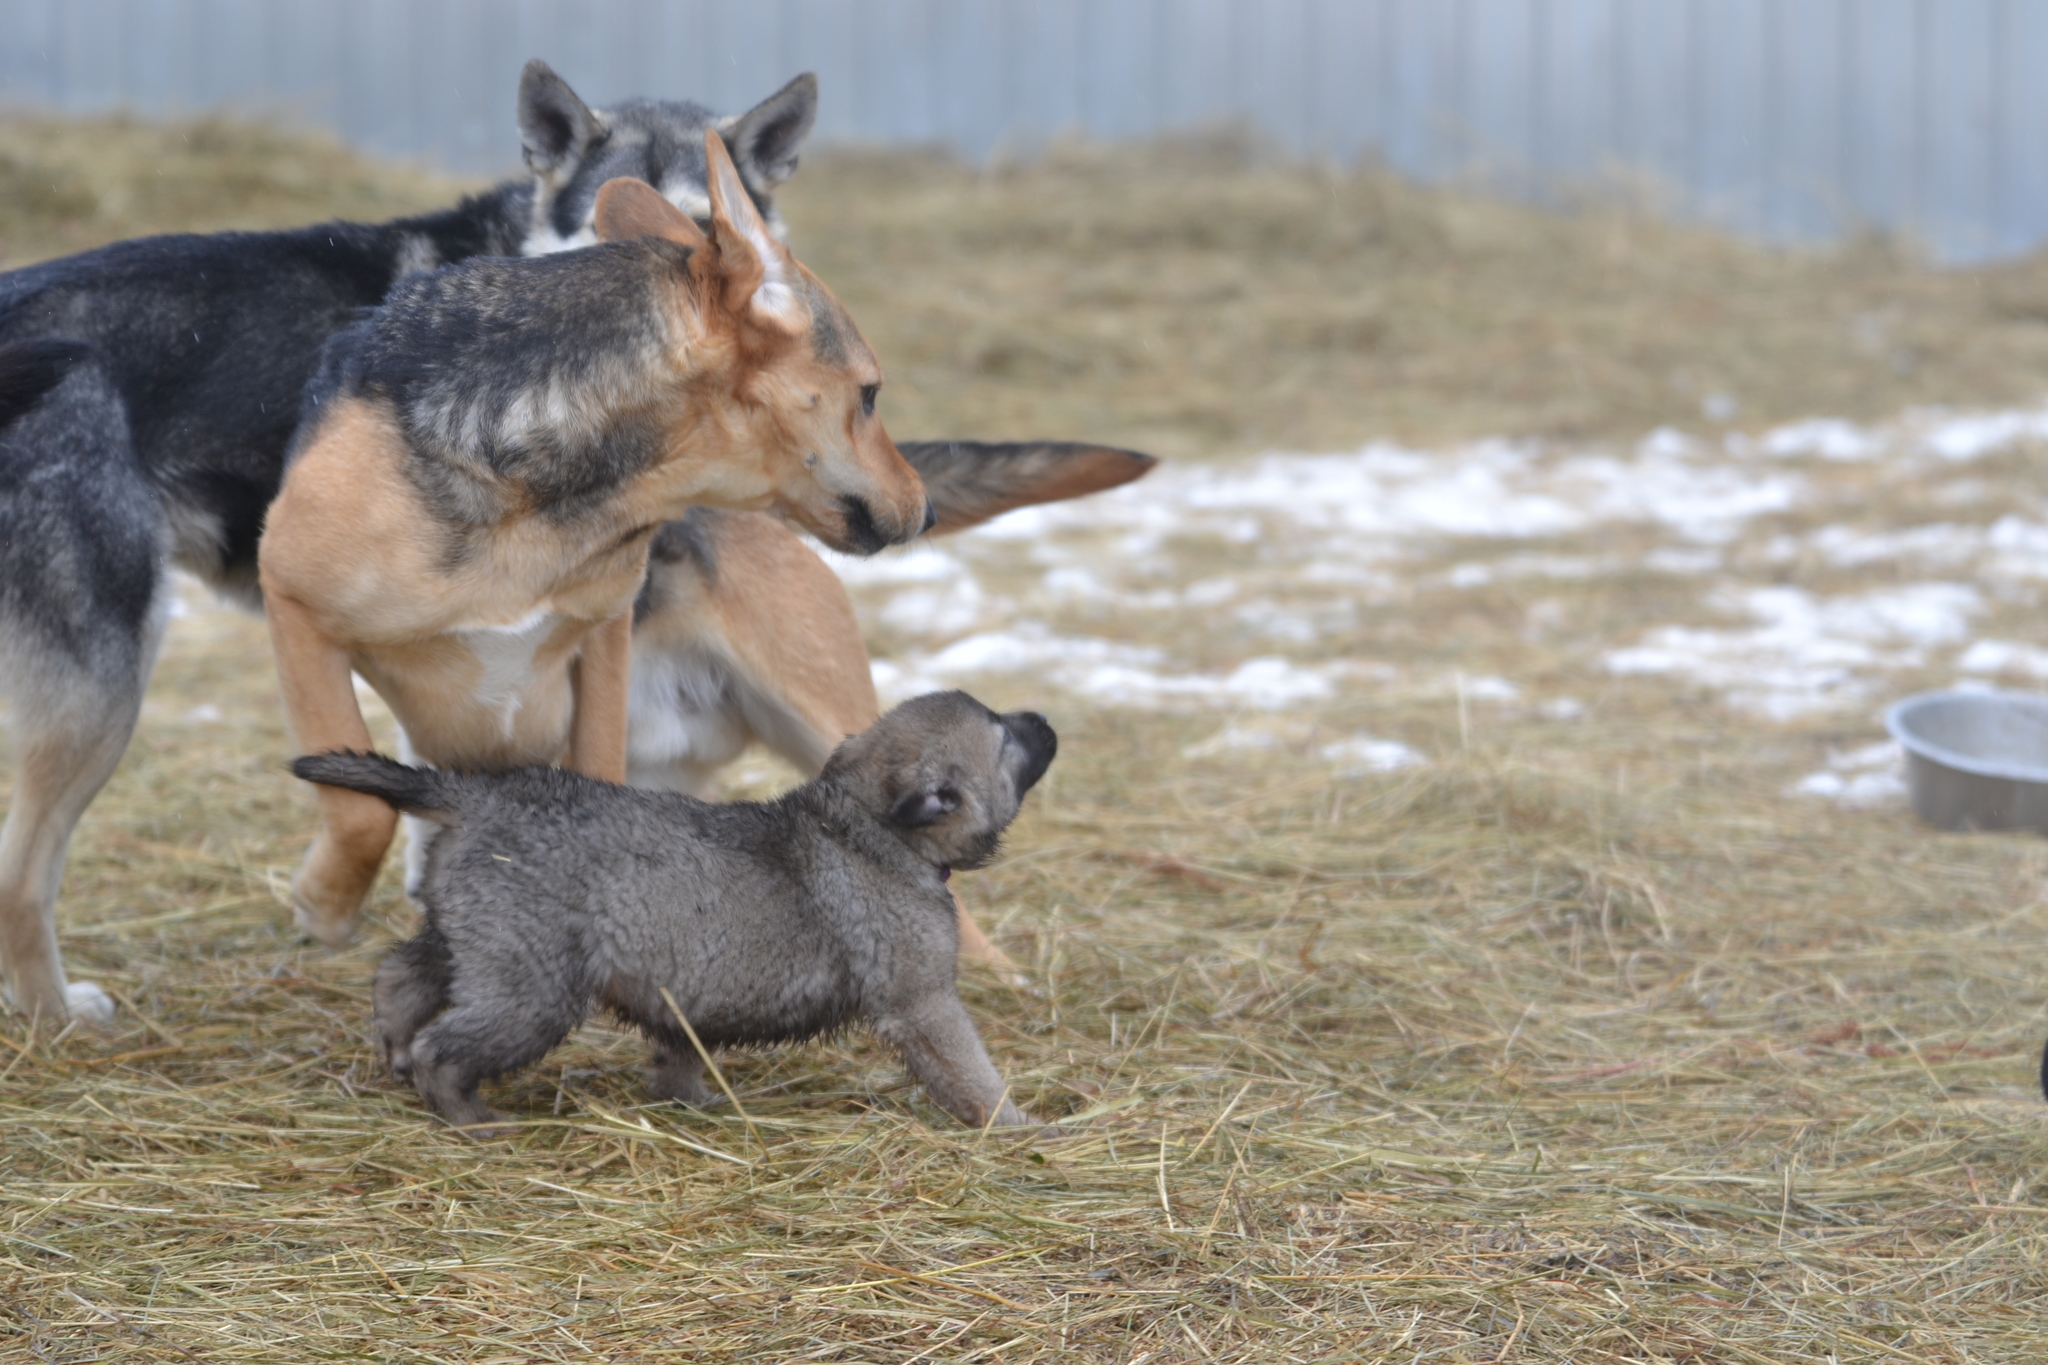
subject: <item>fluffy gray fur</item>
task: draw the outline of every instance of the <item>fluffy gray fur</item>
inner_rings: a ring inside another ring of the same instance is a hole
[[[295,761],[298,777],[377,795],[397,808],[451,826],[434,843],[423,888],[426,928],[379,965],[375,988],[378,1037],[394,1074],[411,1078],[429,1107],[458,1127],[495,1121],[476,1093],[480,1082],[537,1062],[599,1005],[640,1028],[652,1043],[654,1092],[697,1105],[710,1100],[702,1061],[661,994],[666,988],[706,1047],[805,1039],[863,1020],[894,1047],[937,1105],[972,1127],[1029,1125],[990,1062],[955,988],[956,927],[947,873],[984,864],[1057,749],[1052,727],[1036,712],[996,714],[963,692],[913,698],[837,749],[818,778],[770,802],[721,804],[611,785],[551,767],[468,775],[409,767],[375,755],[330,754]]]

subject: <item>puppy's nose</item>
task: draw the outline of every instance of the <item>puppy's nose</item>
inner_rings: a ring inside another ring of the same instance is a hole
[[[922,525],[918,534],[929,532],[937,523],[938,517],[936,508],[928,496],[925,501],[925,509]]]

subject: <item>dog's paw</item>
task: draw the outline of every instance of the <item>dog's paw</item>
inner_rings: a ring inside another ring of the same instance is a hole
[[[355,933],[382,854],[381,846],[374,856],[347,853],[325,833],[315,841],[291,879],[289,890],[295,925],[313,940],[330,949],[343,947]]]
[[[324,947],[337,950],[345,946],[353,936],[357,927],[357,916],[351,915],[338,917],[332,916],[312,905],[295,889],[292,898],[294,923],[301,932]]]
[[[116,1012],[116,1003],[106,991],[91,982],[69,982],[65,988],[66,1006],[71,1017],[93,1024],[101,1024],[110,1021]]]

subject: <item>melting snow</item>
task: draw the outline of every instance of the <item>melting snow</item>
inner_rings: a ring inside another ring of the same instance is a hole
[[[1712,689],[1734,706],[1777,719],[1872,700],[1895,669],[1924,667],[1952,649],[1964,674],[2048,677],[2048,648],[1969,637],[1991,587],[2008,599],[2048,576],[2048,521],[2011,514],[1988,526],[1948,520],[1907,527],[1829,525],[1734,549],[1747,526],[1836,492],[1842,476],[1787,461],[1932,469],[1979,459],[2021,441],[2048,440],[2048,406],[2003,412],[1912,411],[1881,425],[1820,418],[1710,441],[1665,427],[1624,450],[1599,451],[1536,441],[1488,440],[1428,452],[1380,441],[1340,455],[1273,453],[1239,461],[1169,464],[1141,483],[1082,500],[1017,510],[946,543],[863,559],[827,556],[882,624],[914,644],[875,666],[878,687],[892,698],[993,674],[1019,675],[1111,705],[1284,712],[1323,705],[1371,668],[1291,657],[1357,628],[1361,604],[1406,600],[1420,587],[1477,588],[1525,579],[1582,580],[1640,570],[1719,581],[1702,605],[1747,624],[1671,622],[1599,655],[1610,674],[1667,676]],[[1901,566],[1933,580],[1834,595],[1740,580],[1760,556],[1767,562],[1855,571]],[[1167,631],[1218,628],[1263,640],[1269,653],[1220,670],[1193,667]],[[1541,542],[1608,526],[1661,528],[1666,544],[1599,553],[1552,554]],[[1504,542],[1496,555],[1481,549],[1424,583],[1402,573],[1403,561],[1442,553],[1446,539]],[[1067,623],[1190,613],[1126,640],[1108,623],[1065,634],[1028,618],[1038,612]],[[1020,592],[997,591],[978,567],[1015,566],[1020,556],[1040,571]],[[1514,700],[1520,691],[1503,679],[1468,679],[1467,700]],[[1244,725],[1203,742],[1220,748],[1265,743],[1273,729]],[[1815,785],[1874,791],[1874,776],[1830,767]],[[1559,697],[1539,709],[1556,720],[1583,715],[1583,703]],[[1537,604],[1527,608],[1531,631],[1563,629]]]
[[[2048,650],[2016,642],[1988,639],[1973,643],[1958,660],[1957,665],[1965,673],[1986,674],[2002,674],[2019,673],[2048,681]]]
[[[1337,776],[1351,777],[1428,765],[1428,758],[1416,749],[1402,743],[1359,733],[1347,739],[1323,745],[1319,755],[1326,761],[1336,765]]]
[[[1845,753],[1830,755],[1827,768],[1808,775],[1793,785],[1791,793],[1822,798],[1848,809],[1861,809],[1890,804],[1903,798],[1907,790],[1903,772],[1903,753],[1895,742],[1886,740]]]
[[[1967,633],[1969,619],[1984,608],[1977,589],[1956,583],[1925,583],[1822,599],[1794,587],[1753,588],[1726,602],[1763,623],[1749,630],[1667,626],[1652,630],[1641,645],[1608,651],[1604,661],[1613,674],[1671,674],[1725,692],[1734,705],[1780,720],[1865,699],[1870,684],[1858,671],[1922,664],[1926,647],[1959,642]]]

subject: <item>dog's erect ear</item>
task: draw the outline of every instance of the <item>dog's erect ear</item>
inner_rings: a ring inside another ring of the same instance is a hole
[[[909,828],[925,827],[960,808],[960,794],[948,785],[934,789],[915,791],[902,798],[892,812],[892,817],[898,825]]]
[[[607,181],[599,190],[595,201],[594,228],[601,243],[644,237],[654,237],[698,248],[709,246],[707,238],[693,220],[646,182],[633,177],[620,177]]]
[[[604,121],[581,100],[569,85],[544,62],[534,58],[522,70],[518,96],[517,115],[527,165],[536,174],[557,182],[568,178],[587,151],[605,132]]]
[[[748,186],[759,193],[771,190],[794,174],[798,166],[800,148],[814,125],[817,107],[817,77],[811,73],[803,73],[748,112],[720,124],[738,172]]]
[[[960,531],[1018,507],[1070,499],[1140,479],[1158,463],[1154,457],[1134,451],[1082,442],[1023,442],[925,441],[897,443],[901,455],[919,473],[938,518],[933,535]]]
[[[785,247],[773,237],[747,191],[721,136],[714,130],[705,131],[707,181],[711,208],[712,240],[717,246],[726,307],[763,324],[789,333],[808,326],[807,311],[796,293],[793,261]]]

